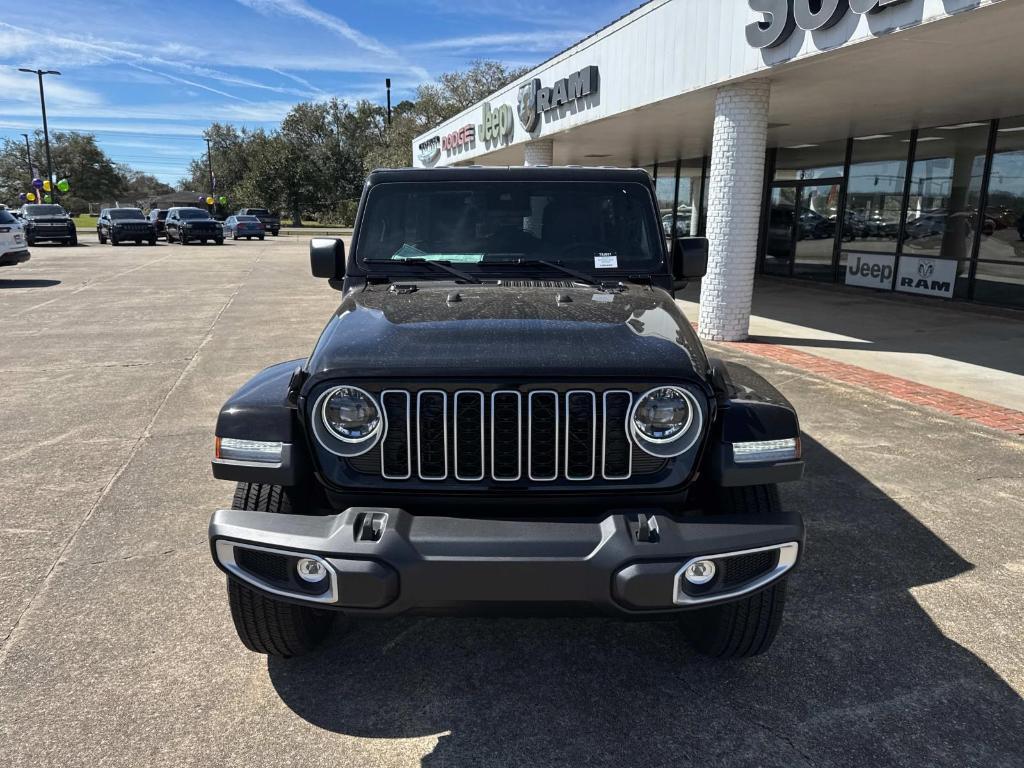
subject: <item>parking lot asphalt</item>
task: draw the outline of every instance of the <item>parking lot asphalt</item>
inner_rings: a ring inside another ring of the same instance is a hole
[[[223,246],[35,247],[30,263],[0,272],[0,759],[4,766],[597,766],[1021,766],[1024,752],[1024,440],[712,344],[712,348],[760,369],[800,410],[808,465],[806,480],[783,487],[783,503],[804,513],[809,528],[805,559],[791,578],[786,620],[770,654],[727,664],[698,657],[683,644],[673,623],[628,623],[605,619],[400,619],[336,629],[325,649],[303,660],[270,660],[244,651],[231,626],[222,575],[211,563],[205,532],[211,510],[230,504],[232,486],[212,479],[209,466],[215,416],[223,400],[260,367],[307,354],[339,295],[309,275],[304,240],[285,238]]]

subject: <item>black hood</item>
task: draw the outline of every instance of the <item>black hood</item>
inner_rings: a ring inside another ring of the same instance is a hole
[[[325,329],[309,361],[309,373],[315,377],[422,378],[448,379],[466,377],[539,380],[595,378],[672,380],[703,379],[708,363],[695,333],[671,296],[661,289],[631,285],[619,294],[588,287],[542,287],[502,285],[461,285],[426,282],[410,293],[394,292],[384,285],[348,294]]]

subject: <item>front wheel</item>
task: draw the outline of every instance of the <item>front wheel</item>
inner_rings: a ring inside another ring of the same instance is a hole
[[[75,248],[78,244],[77,233],[73,233],[69,239],[68,245]]]
[[[224,244],[224,239],[222,238],[217,238],[214,240],[215,244],[219,246]]]
[[[103,232],[98,231],[98,234],[97,232],[99,243],[102,245],[106,244],[107,240],[107,238],[101,233]]]
[[[784,611],[786,584],[784,579],[768,588],[735,602],[699,610],[684,618],[684,631],[691,644],[702,654],[719,658],[745,658],[766,652],[771,646],[779,629]]]
[[[315,649],[327,635],[335,618],[334,612],[322,610],[276,600],[230,577],[227,584],[230,611],[239,639],[251,651],[285,658],[303,655]],[[290,497],[286,488],[275,485],[251,483],[238,483],[233,501],[232,508],[287,514],[293,512]]]

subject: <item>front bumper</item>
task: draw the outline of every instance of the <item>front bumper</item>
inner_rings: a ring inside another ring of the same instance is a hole
[[[211,519],[209,533],[213,558],[228,575],[284,600],[340,609],[353,614],[528,612],[555,613],[598,612],[640,616],[667,614],[733,600],[768,586],[794,567],[804,544],[802,517],[790,511],[761,516],[701,515],[674,519],[642,510],[616,510],[600,520],[558,519],[483,519],[413,515],[399,508],[352,508],[330,516],[287,515],[244,510],[218,510]],[[681,578],[684,567],[695,559],[714,559],[717,575],[709,584],[695,587]],[[312,557],[327,567],[328,577],[318,585],[305,584],[294,573],[299,557]]]

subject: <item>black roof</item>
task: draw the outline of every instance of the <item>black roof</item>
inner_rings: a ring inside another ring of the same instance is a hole
[[[605,167],[559,166],[512,166],[506,167],[488,166],[382,169],[372,171],[368,180],[369,184],[411,181],[519,181],[530,180],[553,181],[607,181],[625,183],[629,182],[650,184],[650,177],[646,170]]]

